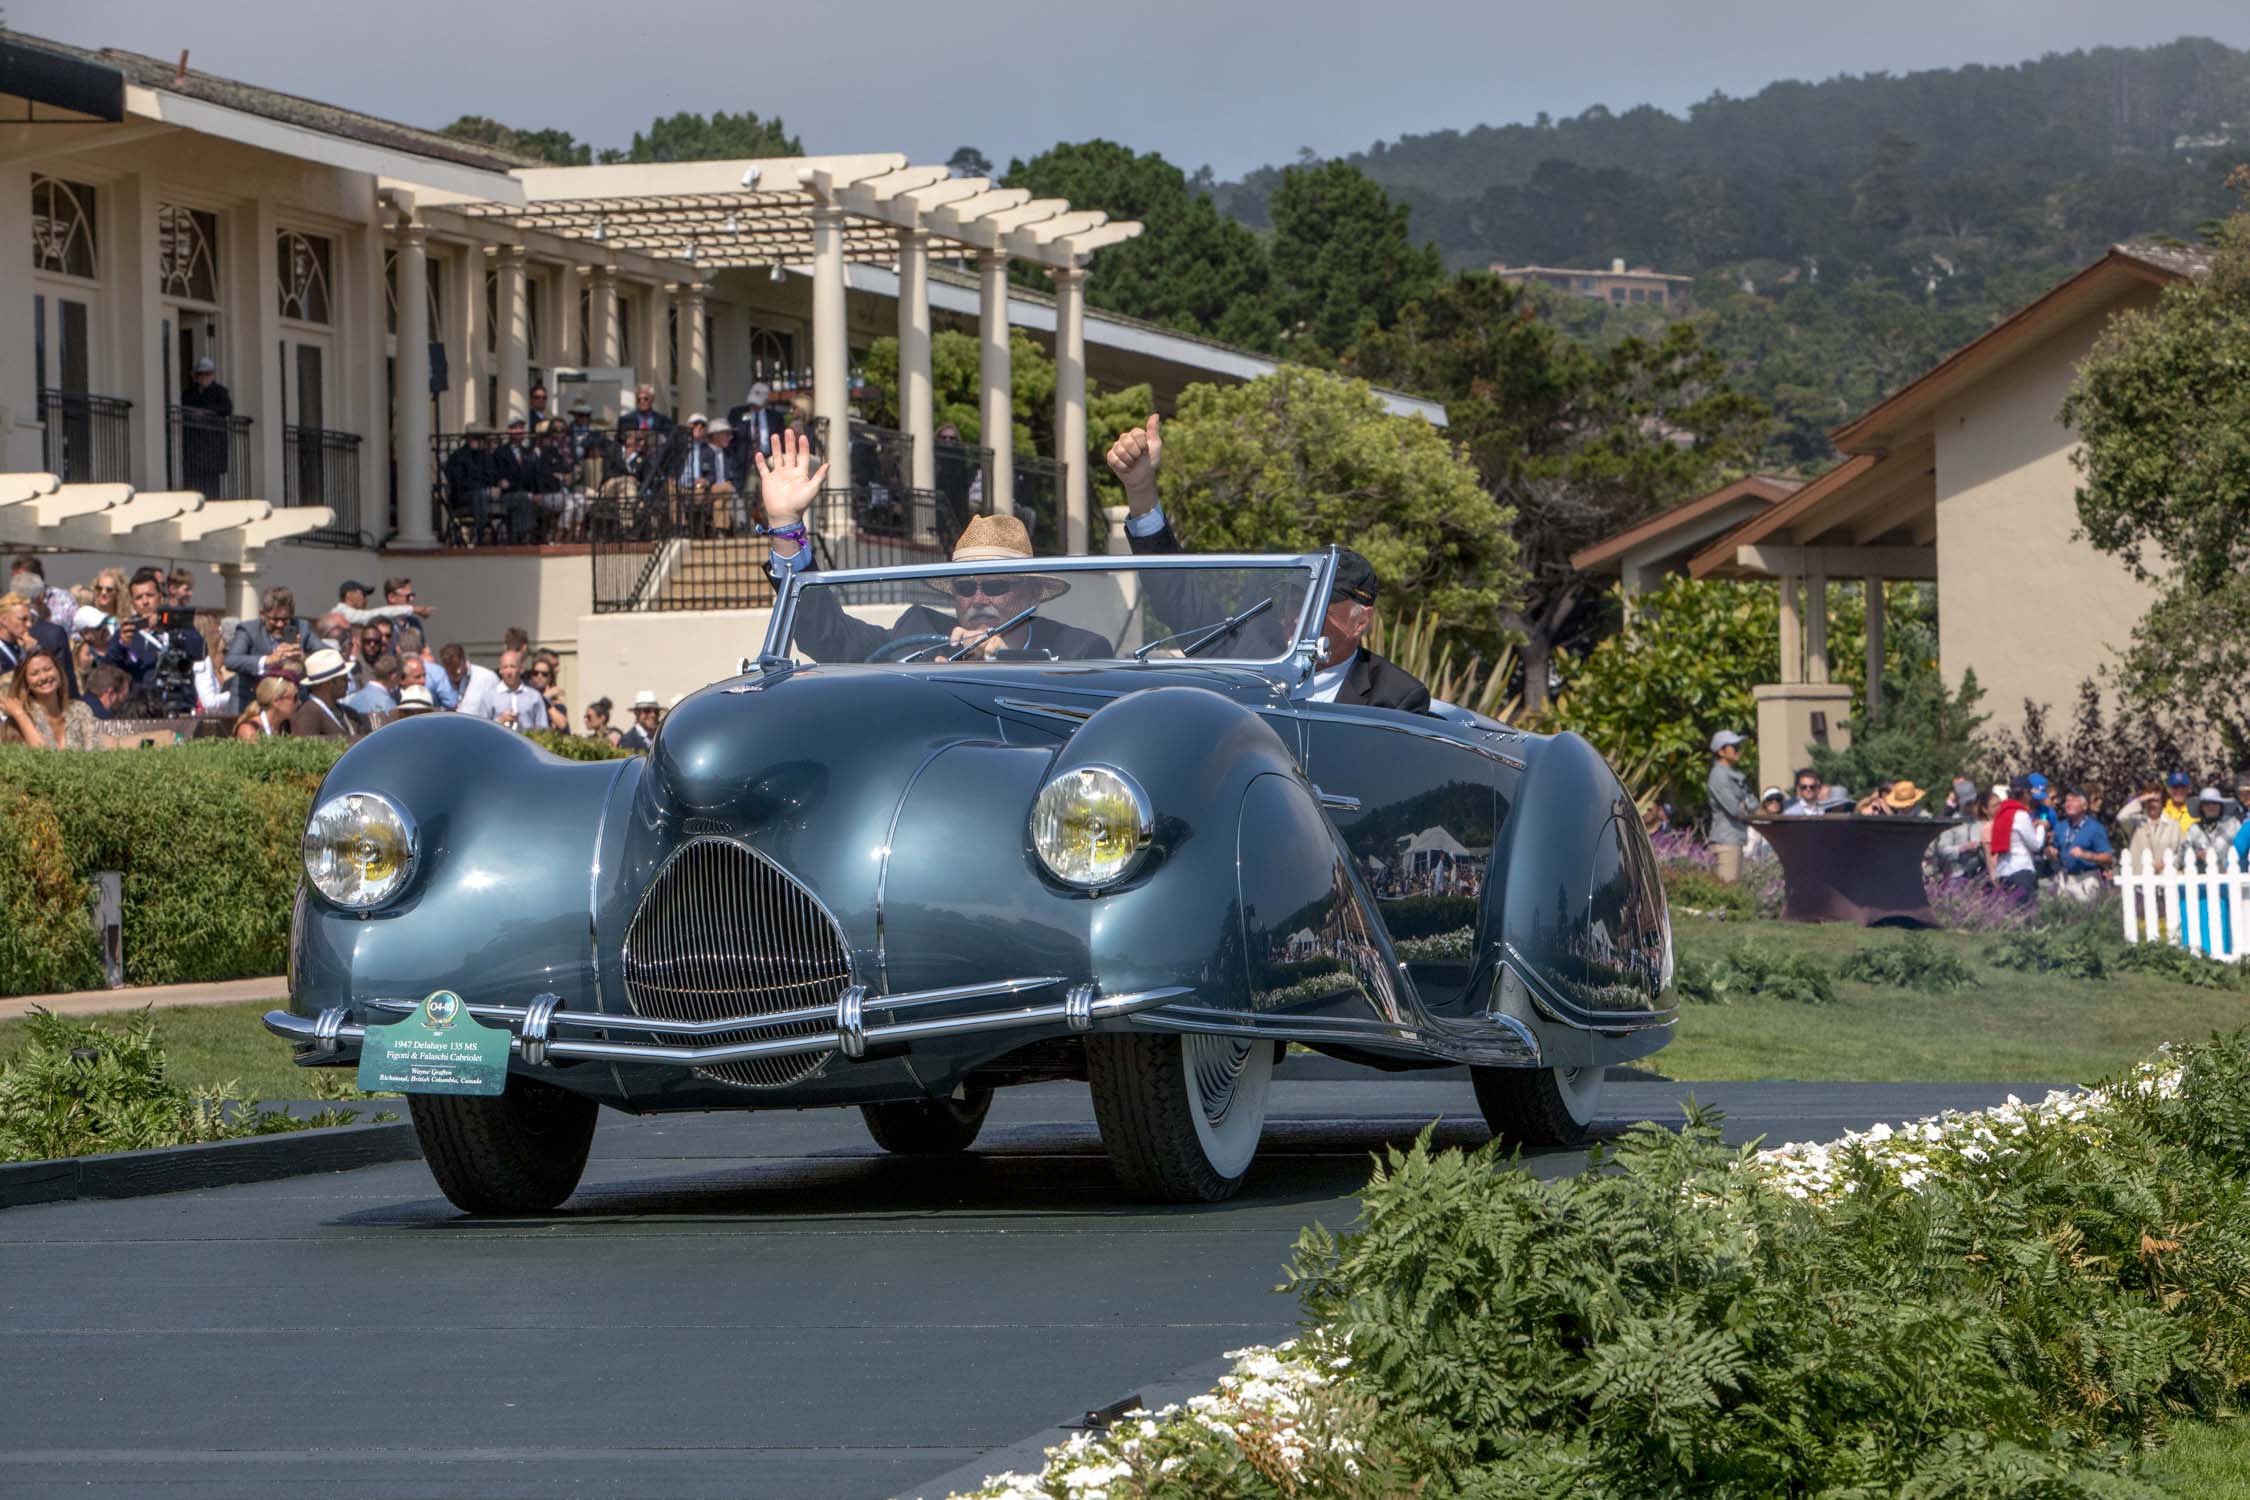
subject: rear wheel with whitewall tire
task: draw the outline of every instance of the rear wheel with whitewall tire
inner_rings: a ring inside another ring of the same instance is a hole
[[[1114,1173],[1128,1192],[1146,1201],[1185,1203],[1222,1201],[1236,1193],[1254,1160],[1266,1113],[1275,1049],[1267,1043],[1222,1036],[1115,1033],[1087,1037],[1087,1063],[1097,1124]]]
[[[989,1088],[965,1089],[964,1097],[883,1103],[860,1106],[871,1137],[883,1150],[897,1154],[946,1154],[964,1151],[976,1140],[992,1103],[993,1091]]]
[[[446,1198],[468,1213],[493,1215],[539,1214],[555,1209],[575,1191],[586,1164],[600,1108],[597,1102],[542,1081],[511,1075],[504,1092],[498,1096],[409,1094],[408,1105],[424,1157]]]
[[[1472,1067],[1470,1071],[1476,1098],[1489,1127],[1503,1143],[1528,1148],[1575,1147],[1588,1141],[1606,1085],[1606,1067],[1525,1069]]]

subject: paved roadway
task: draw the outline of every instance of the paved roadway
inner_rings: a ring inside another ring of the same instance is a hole
[[[127,1201],[47,1205],[0,1211],[0,1496],[79,1492],[261,1496],[743,1495],[768,1499],[943,1494],[942,1482],[1023,1463],[1068,1419],[1128,1394],[1204,1388],[1223,1350],[1289,1336],[1294,1305],[1273,1290],[1300,1225],[1347,1223],[1371,1153],[1440,1118],[1440,1141],[1471,1145],[1485,1136],[1466,1082],[1446,1074],[1392,1079],[1369,1075],[1279,1083],[1259,1165],[1240,1199],[1211,1209],[1153,1210],[1124,1203],[1108,1184],[1083,1086],[1047,1085],[1003,1093],[974,1155],[940,1161],[885,1158],[868,1142],[855,1111],[603,1120],[585,1185],[561,1214],[535,1221],[479,1222],[455,1214],[418,1163]],[[1822,1139],[1875,1122],[1997,1102],[2004,1087],[1770,1084],[1697,1086],[1741,1138]],[[1613,1084],[1608,1104],[1619,1117],[1677,1121],[1685,1084]],[[1542,1174],[1574,1171],[1583,1157],[1559,1152],[1535,1163]]]

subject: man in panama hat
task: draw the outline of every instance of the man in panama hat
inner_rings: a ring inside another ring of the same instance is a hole
[[[987,660],[1012,650],[1064,661],[1111,657],[1112,643],[1098,634],[1036,615],[1002,634],[994,628],[1064,591],[1061,579],[1018,571],[935,579],[951,603],[950,615],[922,604],[909,606],[889,629],[848,616],[830,589],[806,590],[799,600],[794,625],[794,642],[817,661],[864,662],[892,643],[922,637],[936,658],[984,638],[973,651]],[[802,433],[784,432],[775,437],[773,455],[757,455],[771,554],[769,565],[777,579],[815,567],[802,517],[819,493],[828,465],[815,466],[809,442]],[[975,516],[961,535],[952,554],[955,563],[984,563],[1033,558],[1029,531],[1014,515]]]

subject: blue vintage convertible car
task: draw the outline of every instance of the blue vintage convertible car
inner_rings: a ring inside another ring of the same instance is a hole
[[[1536,736],[1442,704],[1427,715],[1305,701],[1335,561],[1330,555],[1082,558],[800,574],[777,600],[763,654],[678,706],[646,759],[568,763],[486,722],[440,714],[382,728],[336,762],[310,819],[290,959],[291,1007],[265,1019],[308,1066],[344,1066],[410,1015],[481,1032],[496,1050],[488,1092],[409,1092],[423,1151],[448,1198],[474,1213],[544,1213],[575,1190],[601,1105],[633,1112],[859,1106],[876,1142],[894,1152],[958,1152],[974,1142],[996,1087],[1083,1078],[1115,1173],[1130,1192],[1162,1201],[1213,1201],[1234,1192],[1253,1162],[1276,1060],[1290,1042],[1383,1070],[1466,1064],[1493,1129],[1534,1147],[1580,1141],[1597,1111],[1605,1068],[1661,1048],[1674,1020],[1666,901],[1633,804],[1601,757],[1574,735]],[[1029,602],[993,640],[960,639],[954,604],[979,590]]]

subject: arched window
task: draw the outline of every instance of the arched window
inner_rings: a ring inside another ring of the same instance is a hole
[[[214,213],[168,203],[157,206],[159,291],[162,295],[211,304],[218,303],[217,228]]]
[[[31,221],[35,270],[91,279],[97,275],[96,209],[95,190],[91,185],[38,175],[31,178],[32,206]]]
[[[331,322],[332,242],[324,236],[306,234],[287,228],[277,234],[280,316],[310,323],[327,324]]]

